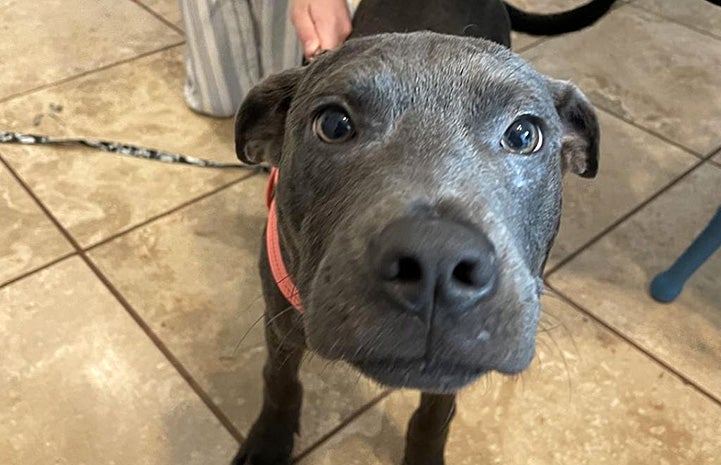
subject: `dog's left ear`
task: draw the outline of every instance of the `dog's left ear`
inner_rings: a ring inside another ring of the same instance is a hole
[[[573,83],[548,78],[548,82],[557,112],[561,119],[563,126],[562,146],[561,150],[564,173],[568,170],[582,177],[592,178],[597,175],[599,163],[599,147],[600,131],[596,114],[591,104],[582,92]]]
[[[279,163],[284,136],[286,117],[298,85],[304,75],[306,68],[298,67],[268,77],[251,89],[238,110],[235,120],[235,137],[236,155],[243,163],[254,164],[265,162],[275,165]]]

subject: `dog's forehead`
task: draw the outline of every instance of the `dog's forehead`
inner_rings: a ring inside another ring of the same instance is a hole
[[[530,105],[550,103],[546,79],[519,57],[503,46],[482,39],[452,36],[426,32],[405,34],[387,34],[352,40],[335,52],[329,53],[311,67],[306,76],[303,92],[306,96],[336,94],[383,94],[390,98],[404,98],[414,94],[422,100],[426,98],[455,100],[461,102],[469,96],[472,100],[492,98],[496,107],[504,106],[502,101],[522,101]]]

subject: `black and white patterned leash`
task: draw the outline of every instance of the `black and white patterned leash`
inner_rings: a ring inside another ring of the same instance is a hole
[[[227,163],[204,159],[153,149],[115,142],[80,138],[59,138],[40,135],[12,132],[0,132],[0,143],[34,145],[79,146],[93,148],[105,152],[174,164],[183,164],[198,167],[208,168],[231,169],[262,170],[263,166],[254,166],[237,163]]]

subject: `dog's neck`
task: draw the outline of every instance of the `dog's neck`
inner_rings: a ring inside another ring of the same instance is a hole
[[[266,246],[271,272],[277,286],[287,301],[298,311],[302,311],[302,305],[299,294],[292,277],[287,269],[282,255],[277,217],[277,208],[275,200],[275,188],[278,177],[278,169],[272,167],[266,194],[266,200],[268,208],[268,215],[266,231]]]

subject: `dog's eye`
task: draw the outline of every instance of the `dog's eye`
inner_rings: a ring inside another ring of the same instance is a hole
[[[350,118],[346,112],[342,109],[337,107],[331,107],[323,110],[318,114],[314,121],[313,128],[316,135],[323,141],[327,143],[338,143],[345,142],[353,136],[354,132],[354,128]]]
[[[524,155],[533,153],[537,151],[541,148],[543,141],[542,131],[532,116],[526,115],[518,118],[507,128],[501,140],[502,147],[508,151]]]

